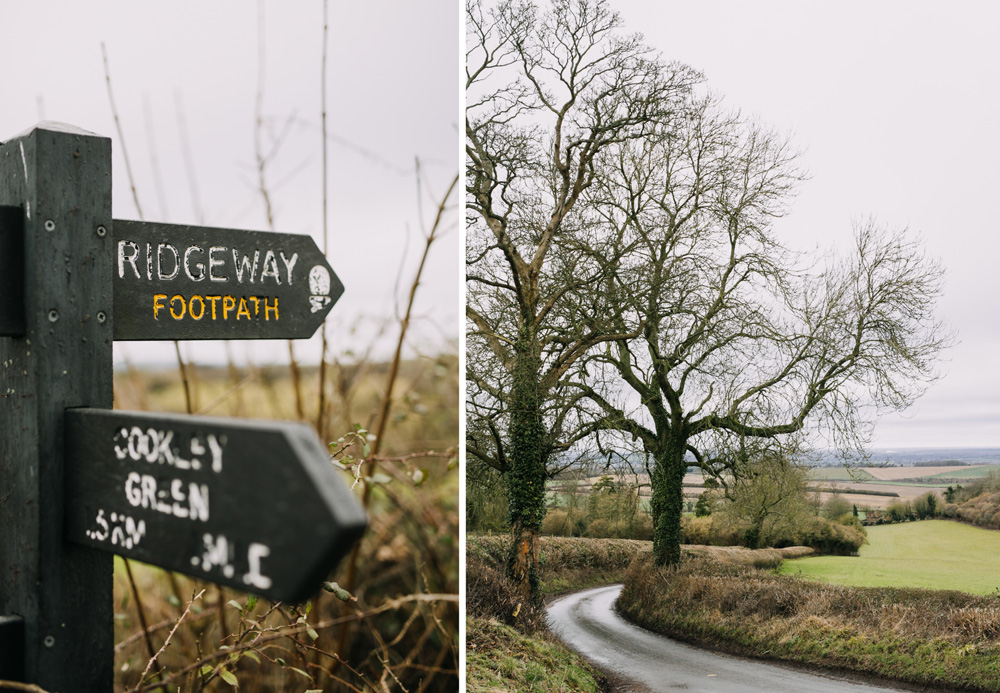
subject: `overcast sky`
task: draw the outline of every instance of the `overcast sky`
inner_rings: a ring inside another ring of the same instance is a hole
[[[0,45],[0,140],[5,140],[44,119],[69,123],[113,139],[114,217],[138,219],[106,89],[100,42],[106,42],[114,93],[143,213],[148,220],[266,230],[267,222],[254,168],[254,117],[258,83],[258,3],[247,0],[205,0],[68,2],[0,0],[0,24],[6,29]],[[414,162],[419,156],[424,170],[423,217],[429,226],[437,203],[458,169],[458,9],[455,2],[330,2],[327,90],[330,173],[329,193],[330,263],[347,288],[327,320],[333,350],[363,352],[374,340],[380,354],[390,353],[396,330],[374,338],[376,325],[393,315],[397,295],[403,306],[423,245]],[[264,2],[263,145],[268,150],[287,122],[290,130],[266,168],[278,232],[314,234],[321,248],[322,196],[320,102],[323,3],[319,0],[292,3]],[[447,235],[433,248],[417,300],[412,345],[435,354],[457,340],[459,268],[458,195],[453,195]],[[234,355],[260,363],[288,358],[285,342],[233,342]],[[172,343],[118,344],[114,351],[136,362],[172,362]],[[183,350],[201,364],[224,359],[219,343],[186,342]],[[296,345],[304,361],[318,363],[318,338]],[[197,203],[186,164],[179,113],[186,123]]]
[[[778,231],[790,246],[803,250],[833,244],[844,251],[850,246],[851,220],[873,215],[890,227],[907,227],[924,239],[928,254],[941,260],[948,272],[940,313],[957,332],[960,343],[945,354],[944,376],[904,417],[889,415],[877,425],[875,447],[1000,446],[1000,311],[998,297],[1000,155],[1000,5],[983,2],[840,2],[836,3],[707,1],[694,3],[655,3],[644,0],[613,0],[629,30],[638,31],[668,59],[681,61],[704,72],[710,89],[725,96],[726,102],[791,135],[812,178],[802,186],[789,216],[778,223]]]

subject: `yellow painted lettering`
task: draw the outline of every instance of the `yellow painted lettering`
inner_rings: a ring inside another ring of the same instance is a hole
[[[161,303],[167,298],[167,294],[154,294],[154,303],[153,307],[154,311],[154,319],[158,319],[158,314],[159,310],[166,307]]]
[[[170,300],[170,314],[175,320],[179,320],[183,318],[186,311],[186,304],[182,295],[175,295]],[[180,302],[180,314],[175,313],[174,307],[176,302]]]
[[[205,306],[203,298],[199,295],[193,295],[188,303],[188,309],[190,317],[195,320],[200,320],[204,316]],[[197,316],[195,313],[195,301],[197,301],[200,307]]]
[[[223,319],[226,320],[228,319],[228,313],[234,309],[236,305],[235,299],[231,296],[227,295],[228,296],[223,297]]]
[[[278,298],[274,297],[274,306],[269,306],[267,298],[264,298],[265,320],[269,320],[269,311],[274,310],[275,319],[278,320],[279,319],[278,308]]]
[[[252,319],[248,309],[247,301],[245,297],[240,298],[239,306],[237,312],[237,321],[244,315],[248,320]]]
[[[254,315],[257,316],[259,315],[259,297],[255,296],[253,296],[249,298],[253,301],[255,309],[254,310]]]
[[[212,296],[208,295],[204,297],[206,300],[211,301],[212,319],[215,320],[216,318],[216,302],[222,298],[222,297],[218,295]]]

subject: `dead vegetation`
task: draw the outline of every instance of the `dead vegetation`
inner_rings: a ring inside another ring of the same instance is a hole
[[[747,655],[795,661],[816,667],[848,669],[887,679],[925,685],[948,686],[950,690],[1000,690],[995,664],[1000,653],[1000,596],[975,596],[955,591],[839,586],[777,575],[754,560],[720,560],[715,552],[686,561],[676,569],[656,569],[649,559],[640,555],[629,569],[618,605],[624,616],[644,627],[679,639]]]

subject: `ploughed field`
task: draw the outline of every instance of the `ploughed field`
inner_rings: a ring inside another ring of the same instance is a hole
[[[809,471],[810,486],[819,492],[821,501],[826,501],[834,490],[845,500],[861,509],[884,509],[893,501],[911,502],[931,490],[941,497],[949,486],[965,485],[975,480],[987,476],[992,470],[1000,470],[1000,465],[919,466],[833,467],[816,467]],[[575,495],[585,496],[603,475],[594,475],[578,479],[549,482],[550,503],[557,506],[568,504],[567,496]],[[690,473],[683,478],[685,500],[695,501],[704,490],[702,474]],[[648,474],[618,474],[618,480],[639,487],[640,496],[648,503],[650,491]]]
[[[862,546],[858,556],[816,556],[784,561],[779,569],[780,573],[841,584],[860,586],[909,587],[956,590],[981,595],[993,594],[1000,589],[1000,532],[945,520],[926,520],[896,524],[868,527],[868,544]]]

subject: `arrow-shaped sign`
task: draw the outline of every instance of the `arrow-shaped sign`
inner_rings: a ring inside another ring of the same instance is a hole
[[[314,333],[345,289],[310,236],[304,235],[131,221],[113,220],[115,267],[113,282],[114,340],[282,339],[308,338]]]
[[[69,408],[65,414],[66,440],[66,532],[72,541],[279,600],[301,601],[309,597],[366,529],[366,515],[341,480],[313,429],[299,423]]]

